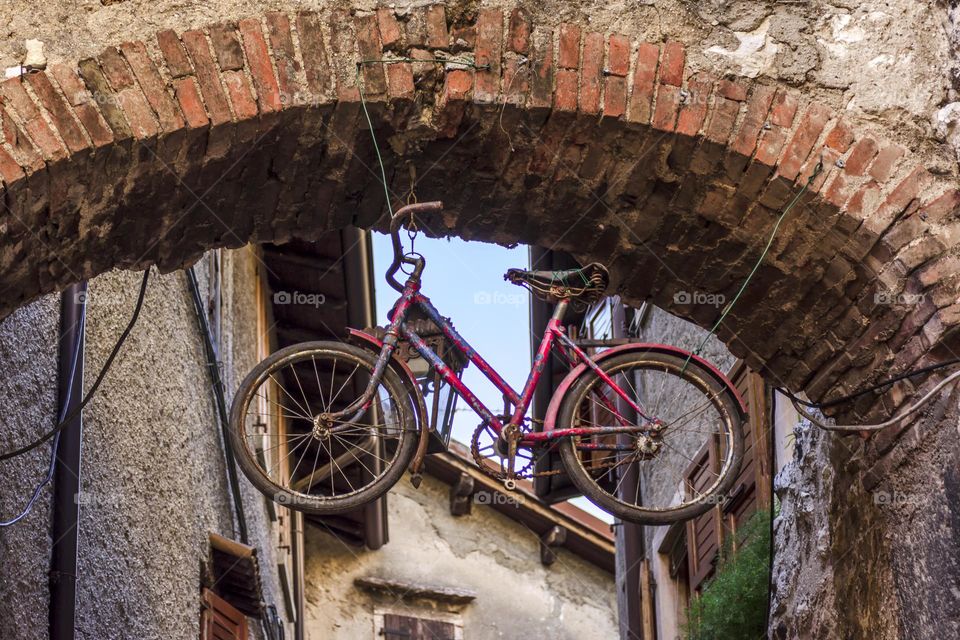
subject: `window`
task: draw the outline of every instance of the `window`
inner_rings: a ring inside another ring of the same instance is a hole
[[[447,619],[437,619],[411,615],[408,613],[382,612],[376,616],[376,623],[375,638],[389,640],[463,640],[462,627],[457,616]]]
[[[202,594],[201,629],[200,640],[247,640],[248,636],[246,619],[244,614],[208,589],[204,589]]]

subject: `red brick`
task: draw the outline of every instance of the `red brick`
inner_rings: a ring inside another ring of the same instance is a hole
[[[114,137],[121,140],[129,138],[132,134],[127,118],[119,104],[119,96],[114,94],[98,63],[92,59],[80,60],[79,71],[93,98],[93,103],[99,105],[105,120],[112,131]]]
[[[677,122],[676,131],[681,134],[692,137],[698,134],[707,114],[709,100],[713,87],[713,80],[707,73],[697,73],[688,80],[689,97],[686,103],[682,105]]]
[[[828,135],[825,141],[826,146],[839,152],[843,153],[847,151],[853,143],[854,139],[854,135],[852,130],[848,124],[843,120],[839,120]]]
[[[683,44],[676,41],[668,41],[664,46],[663,60],[660,66],[660,83],[676,86],[682,86],[685,58],[685,50]]]
[[[184,125],[184,120],[175,102],[169,93],[166,85],[159,73],[142,42],[127,42],[120,45],[122,52],[138,81],[148,102],[158,117],[162,129],[167,132],[171,132],[181,129]]]
[[[780,88],[775,96],[770,116],[770,120],[771,124],[782,127],[787,128],[791,127],[798,107],[798,100],[796,94]]]
[[[88,147],[89,145],[80,127],[74,119],[72,111],[66,102],[55,90],[46,72],[27,74],[27,79],[43,105],[50,114],[53,121],[62,138],[71,152],[76,152]]]
[[[529,53],[531,29],[531,21],[529,13],[524,8],[514,8],[510,15],[507,48],[508,50],[523,54]]]
[[[246,56],[254,86],[257,92],[257,101],[262,112],[268,112],[279,111],[282,107],[281,96],[277,80],[274,74],[270,55],[259,20],[253,19],[243,19],[238,23]]]
[[[612,118],[619,118],[625,115],[626,111],[627,95],[627,82],[625,77],[610,75],[604,79],[604,98],[603,113],[605,117]]]
[[[531,109],[549,108],[552,104],[553,92],[553,49],[552,38],[546,37],[534,50],[531,55],[530,94],[527,107]]]
[[[107,47],[102,51],[98,57],[101,68],[114,90],[118,92],[121,90],[134,86],[135,80],[133,75],[123,58],[115,47]]]
[[[5,184],[10,185],[26,176],[21,166],[0,146],[0,178]]]
[[[850,214],[859,218],[863,218],[865,212],[873,211],[879,203],[880,189],[876,183],[871,181],[860,188],[850,199],[846,205],[846,211]]]
[[[905,148],[897,144],[889,144],[880,150],[869,170],[870,175],[881,184],[890,179],[894,172],[898,161],[902,158],[906,151]]]
[[[444,5],[440,4],[435,4],[428,7],[426,11],[426,43],[428,47],[440,49],[446,49],[449,45],[449,36],[447,25]],[[501,16],[502,22],[502,13],[496,12]]]
[[[564,23],[560,26],[558,68],[576,69],[579,65],[581,32],[580,27],[574,24]]]
[[[871,227],[879,231],[885,230],[892,222],[898,218],[908,206],[932,180],[931,174],[922,166],[918,166],[897,185],[884,202],[867,220]]]
[[[500,9],[482,9],[478,15],[477,26],[476,62],[479,67],[489,65],[489,69],[477,71],[475,80],[474,101],[485,103],[495,102],[500,89],[501,69],[501,51],[503,36],[503,15]]]
[[[300,86],[298,73],[301,68],[296,56],[289,17],[284,12],[270,12],[265,15],[270,42],[276,67],[278,87],[280,94],[280,100],[283,105],[293,105],[300,91]]]
[[[236,29],[236,25],[230,22],[209,26],[210,40],[222,71],[234,71],[242,69],[244,65],[243,53]]]
[[[629,60],[631,49],[631,41],[627,36],[619,34],[611,34],[608,40],[609,46],[608,57],[608,61],[606,69],[607,73],[616,76],[626,77],[629,73]]]
[[[465,70],[455,69],[448,72],[445,77],[444,92],[444,102],[465,100],[473,87],[473,73]]]
[[[29,173],[40,171],[45,168],[44,158],[37,150],[26,135],[14,121],[7,109],[2,105],[4,101],[0,100],[0,133],[3,141],[10,145],[14,157],[21,166]]]
[[[323,39],[323,34],[319,16],[313,12],[300,12],[297,17],[297,29],[299,34],[308,89],[314,94],[313,102],[320,97],[333,89],[331,71]]]
[[[828,201],[838,207],[842,207],[847,201],[853,193],[854,188],[854,184],[846,172],[841,171],[836,173],[831,183],[824,196]]]
[[[408,63],[395,63],[387,65],[387,75],[388,93],[391,97],[400,98],[412,98],[414,94],[414,83],[412,65]]]
[[[200,93],[195,82],[192,78],[180,78],[173,81],[176,95],[186,120],[187,126],[191,128],[196,128],[206,126],[209,121]]]
[[[378,26],[380,34],[382,47],[387,50],[402,46],[402,32],[399,24],[393,11],[387,8],[379,8],[376,13]]]
[[[789,180],[795,180],[803,164],[813,150],[814,145],[831,117],[829,109],[822,105],[815,103],[810,105],[785,152],[778,170],[779,174]]]
[[[659,46],[649,43],[641,43],[639,46],[633,78],[633,85],[629,103],[628,120],[644,124],[649,123],[652,110],[652,102],[659,55]]]
[[[669,132],[674,130],[675,127],[681,99],[680,98],[679,88],[671,85],[662,85],[657,96],[655,110],[650,124],[656,129]]]
[[[135,86],[120,91],[117,95],[118,103],[122,109],[127,121],[134,136],[140,139],[146,139],[155,136],[159,133],[159,127],[153,112],[142,93]]]
[[[931,223],[937,223],[951,220],[960,216],[960,190],[956,189],[952,189],[939,196],[929,203],[924,205],[918,213]]]
[[[878,147],[875,141],[871,138],[867,137],[857,143],[845,163],[844,171],[850,175],[859,176],[864,175],[866,168],[873,159],[877,152]]]
[[[172,30],[166,30],[158,33],[157,36],[159,47],[163,54],[166,61],[168,70],[173,78],[184,77],[193,73],[193,67],[176,33]]]
[[[191,58],[196,71],[196,75],[206,109],[213,124],[218,125],[230,121],[232,117],[217,68],[206,39],[202,32],[196,31],[188,31],[182,34],[182,40]]]
[[[577,72],[572,69],[559,69],[556,74],[556,87],[554,103],[554,109],[558,111],[576,111],[577,107],[578,85],[578,79]]]
[[[382,50],[375,15],[357,16],[355,20],[357,42],[360,54],[360,59],[366,63],[362,65],[363,88],[366,95],[378,95],[386,93],[386,80],[382,61]]]
[[[728,99],[742,102],[747,100],[747,86],[741,82],[736,82],[725,79],[720,79],[717,84],[717,93],[722,96]]]
[[[69,103],[74,106],[87,103],[91,100],[90,94],[86,87],[77,75],[74,69],[63,64],[52,64],[48,69],[59,85]]]
[[[67,157],[67,150],[60,142],[42,117],[38,108],[26,91],[22,83],[22,79],[18,77],[3,82],[0,86],[0,93],[13,108],[23,121],[23,129],[25,134],[39,150],[44,158],[48,160],[58,160]]]
[[[718,96],[714,96],[714,105],[712,113],[704,134],[707,139],[719,145],[726,145],[732,134],[740,108],[741,103]]]
[[[503,78],[502,82],[503,88],[504,101],[514,105],[523,105],[525,101],[525,97],[529,90],[529,79],[527,67],[520,67],[521,55],[513,52],[507,52],[505,56],[503,68]]]
[[[757,85],[754,90],[747,104],[746,114],[731,148],[735,152],[747,157],[752,156],[755,149],[771,106],[775,92],[773,88]]]
[[[83,104],[74,107],[75,112],[79,120],[86,130],[92,141],[95,147],[99,148],[111,143],[114,141],[114,136],[112,131],[101,114],[93,104]]]
[[[599,114],[601,93],[601,77],[603,69],[604,53],[604,35],[597,32],[588,32],[584,38],[583,59],[581,70],[579,102],[580,111],[587,114]]]
[[[258,109],[245,75],[241,72],[237,71],[229,71],[223,73],[223,79],[235,114],[238,119],[249,119],[255,117],[258,113]]]
[[[6,100],[7,104],[12,106],[23,120],[26,121],[39,117],[40,113],[36,105],[27,93],[23,85],[23,81],[21,77],[16,77],[3,81],[0,85],[0,95]]]

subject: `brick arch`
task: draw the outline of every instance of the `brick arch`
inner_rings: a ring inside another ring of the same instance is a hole
[[[708,327],[721,312],[717,305],[683,303],[712,293],[730,297],[753,264],[781,209],[822,157],[826,168],[780,233],[756,279],[719,334],[735,354],[792,388],[820,397],[937,357],[960,320],[956,294],[960,259],[953,252],[959,197],[952,178],[932,175],[907,150],[784,87],[687,68],[682,42],[636,42],[627,34],[602,34],[574,24],[533,25],[524,10],[483,9],[474,17],[449,19],[442,4],[404,13],[274,13],[107,48],[98,56],[1,83],[0,175],[5,210],[0,218],[0,316],[38,296],[116,267],[176,269],[212,247],[313,236],[351,224],[372,227],[382,216],[385,201],[359,98],[356,74],[358,60],[402,59],[362,66],[363,85],[378,138],[384,141],[389,182],[398,201],[409,187],[412,166],[420,198],[441,198],[448,204],[442,218],[426,221],[434,232],[492,241],[536,243],[609,263],[621,293],[633,301],[646,299]],[[451,57],[447,65],[401,60]],[[474,59],[479,70],[456,64]]]

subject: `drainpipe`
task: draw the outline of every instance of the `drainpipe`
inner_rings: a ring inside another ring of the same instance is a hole
[[[49,635],[52,640],[75,640],[76,589],[79,529],[82,422],[81,411],[60,434],[53,481],[52,546],[49,580],[50,599],[49,610]],[[81,321],[85,310],[87,286],[85,282],[68,287],[61,295],[61,307],[58,376],[59,382],[57,415],[63,416],[73,411],[80,403],[83,393],[84,333]]]

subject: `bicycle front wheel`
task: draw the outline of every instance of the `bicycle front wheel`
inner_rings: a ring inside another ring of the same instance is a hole
[[[388,368],[376,388],[372,404],[354,421],[327,419],[328,415],[346,408],[364,393],[375,366],[376,355],[354,346],[335,342],[307,342],[287,347],[269,356],[250,372],[235,395],[230,418],[230,440],[239,465],[250,482],[274,502],[312,515],[344,514],[380,497],[399,480],[415,452],[419,434],[410,397],[397,374]]]
[[[602,362],[601,369],[642,409],[644,416],[637,415],[617,392],[592,371],[588,371],[575,382],[561,403],[557,428],[586,428],[618,427],[621,432],[562,438],[559,448],[564,467],[573,484],[594,504],[623,520],[646,525],[660,525],[693,518],[724,502],[738,474],[743,453],[742,425],[737,400],[731,390],[695,361],[680,356],[651,350],[626,353]]]

